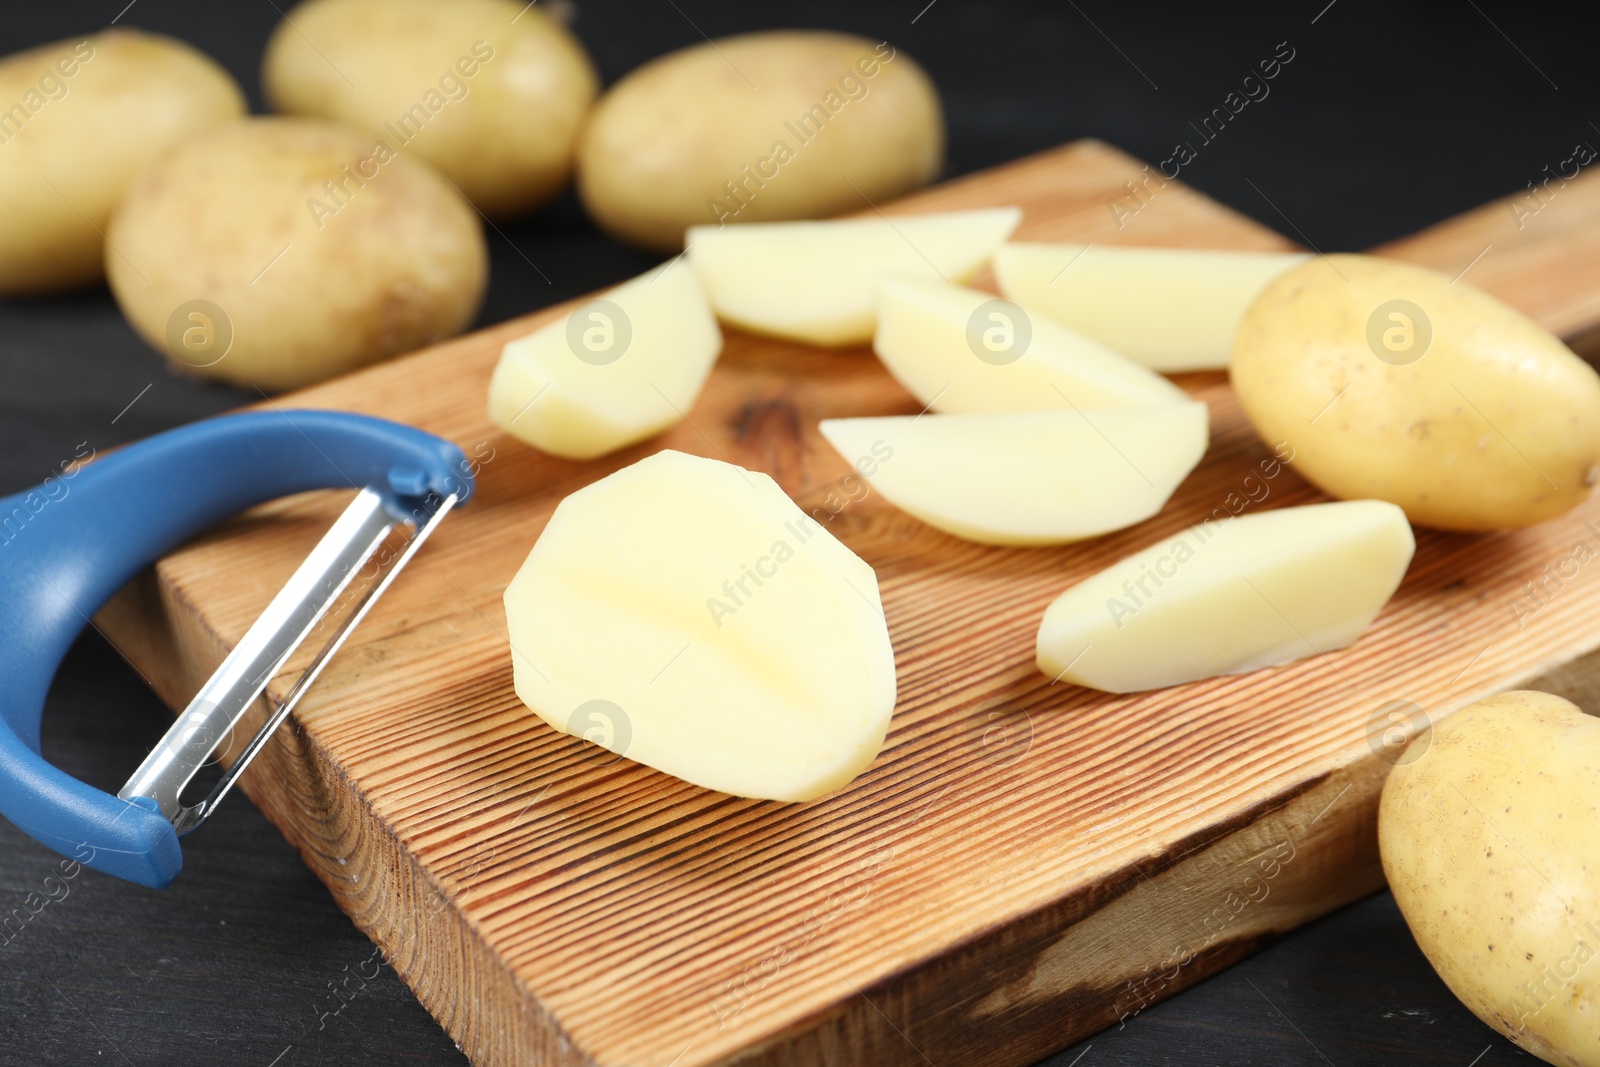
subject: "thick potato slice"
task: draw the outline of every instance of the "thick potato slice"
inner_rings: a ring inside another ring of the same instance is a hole
[[[721,334],[692,270],[671,262],[584,303],[534,333],[507,343],[489,385],[490,418],[505,431],[545,452],[571,459],[592,459],[658,433],[681,420],[695,400],[722,346]]]
[[[777,30],[709,40],[655,59],[626,74],[600,98],[579,139],[577,184],[584,206],[603,228],[625,240],[667,253],[681,249],[688,226],[820,218],[885,202],[933,179],[944,160],[944,122],[937,91],[922,67],[891,43],[832,32]]]
[[[434,171],[407,158],[374,154],[370,139],[342,127],[306,119],[259,118],[221,126],[186,142],[140,171],[110,222],[104,255],[111,290],[132,326],[179,370],[271,391],[302,386],[453,335],[471,324],[487,280],[487,253],[477,214]]]
[[[878,323],[872,347],[891,373],[916,398],[934,412],[968,413],[1132,407],[1186,402],[1188,395],[1159,375],[1062,326],[984,292],[943,283],[885,279],[878,284]]]
[[[876,283],[883,276],[964,281],[972,277],[1021,220],[1019,208],[889,218],[690,227],[687,251],[718,317],[751,331],[826,346],[860,345],[870,341],[875,327]]]
[[[1047,316],[1145,366],[1165,372],[1226,368],[1230,362],[1236,330],[1250,303],[1272,278],[1308,258],[1301,253],[1262,253],[1066,244],[1015,243],[1002,246],[995,255],[994,270],[1001,292],[1038,315]]]
[[[1134,692],[1286,663],[1350,645],[1366,630],[1403,578],[1415,547],[1411,530],[1401,509],[1382,501],[1351,501],[1296,507],[1199,524],[1119,562],[1067,590],[1046,610],[1037,637],[1038,668],[1053,678],[1111,692]]]
[[[894,659],[873,570],[793,503],[770,477],[719,461],[664,450],[572,494],[560,504],[504,595],[517,696],[549,724],[694,784],[742,796],[788,801],[811,800],[843,787],[872,761],[882,744],[897,692]]]
[[[1388,776],[1381,800],[1378,831],[1383,867],[1396,900],[1420,948],[1447,985],[1481,1020],[1542,1060],[1565,1067],[1600,1067],[1600,842],[1600,721],[1563,699],[1543,692],[1523,691],[1496,695],[1452,714],[1413,740]]]
[[[1041,545],[1080,540],[1132,525],[1155,514],[1205,453],[1208,441],[1208,412],[1204,403],[1192,402],[1132,409],[883,417],[824,420],[820,431],[848,461],[872,458],[871,485],[902,510],[957,537],[998,545]]]
[[[1231,376],[1241,404],[1265,442],[1293,449],[1295,469],[1330,494],[1347,499],[1376,498],[1398,503],[1419,524],[1466,531],[1526,526],[1560,514],[1587,498],[1600,464],[1600,375],[1534,321],[1470,285],[1421,267],[1364,256],[1337,255],[1313,259],[1275,278],[1253,303],[1238,331]]]
[[[597,75],[580,42],[540,7],[514,0],[309,0],[290,9],[269,40],[261,71],[265,95],[276,111],[337,121],[434,166],[488,216],[503,217],[522,213],[547,201],[564,186],[571,172],[579,129],[598,91]]]
[[[117,27],[104,32],[44,45],[0,58],[0,140],[0,294],[39,293],[97,282],[104,274],[104,234],[110,217],[141,166],[208,129],[237,119],[246,112],[246,99],[226,70],[181,40]]]

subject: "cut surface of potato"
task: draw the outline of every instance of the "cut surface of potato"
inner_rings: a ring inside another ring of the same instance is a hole
[[[1188,395],[1159,375],[1070,330],[988,293],[943,283],[886,279],[878,285],[878,323],[872,347],[896,379],[931,411],[968,413],[1132,407],[1188,401]]]
[[[747,330],[827,346],[867,344],[875,326],[876,281],[884,276],[965,281],[978,271],[1021,220],[1020,208],[1004,208],[923,216],[691,227],[687,236],[688,254],[718,316]]]
[[[606,454],[665,430],[683,418],[697,396],[722,346],[722,336],[692,270],[671,262],[586,302],[534,333],[507,343],[490,382],[489,411],[492,421],[512,435],[545,452],[571,459],[587,459]]]
[[[1038,315],[1049,317],[1147,367],[1167,372],[1226,368],[1230,362],[1235,332],[1250,303],[1272,278],[1309,257],[1301,253],[1264,253],[1063,244],[1017,243],[1002,246],[994,256],[994,269],[1001,292]]]
[[[792,502],[770,477],[725,463],[666,449],[567,496],[560,504],[504,595],[517,695],[555,728],[594,740],[619,754],[701,786],[743,796],[786,801],[806,801],[841,788],[872,761],[882,744],[897,692],[894,659],[874,571]]]
[[[1202,523],[1125,559],[1065,591],[1046,611],[1037,636],[1037,666],[1052,678],[1110,692],[1134,692],[1282,664],[1345,647],[1359,638],[1397,588],[1414,551],[1414,537],[1401,509],[1386,502],[1368,500],[1302,506]]]
[[[1083,539],[1132,525],[1156,513],[1204,454],[1208,441],[1208,412],[1204,403],[1191,402],[1143,408],[1000,414],[925,415],[824,420],[820,431],[848,461],[871,455],[877,459],[870,481],[890,502],[932,526],[973,541],[1003,545],[1042,545]]]

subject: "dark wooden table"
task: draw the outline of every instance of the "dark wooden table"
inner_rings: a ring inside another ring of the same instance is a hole
[[[1359,0],[1241,5],[1226,13],[1138,4],[939,0],[741,4],[696,0],[578,0],[575,26],[609,82],[649,57],[712,36],[771,26],[835,27],[894,41],[930,69],[944,95],[950,129],[949,174],[969,172],[1082,136],[1097,136],[1156,161],[1281,41],[1297,55],[1270,95],[1184,171],[1184,180],[1242,211],[1326,250],[1365,248],[1535,182],[1585,140],[1600,146],[1592,49],[1560,15],[1488,0],[1437,10]],[[57,859],[3,822],[0,826],[0,950],[0,1064],[185,1063],[266,1067],[317,1064],[463,1063],[459,1053],[250,803],[238,795],[187,845],[183,877],[166,892],[144,891],[89,872],[47,884]],[[1501,1065],[1532,1060],[1476,1021],[1430,971],[1386,893],[1290,934],[1248,961],[1048,1060],[1051,1065]],[[252,397],[170,376],[99,291],[0,305],[0,495],[31,486],[85,442],[99,449],[230,408]],[[95,785],[116,789],[171,717],[107,643],[89,632],[65,662],[46,713],[45,755]],[[482,325],[620,280],[645,268],[651,259],[600,237],[569,198],[491,238],[493,278]],[[263,43],[279,15],[271,1],[135,0],[119,21],[188,40],[229,66],[261,111],[257,73]],[[0,53],[103,28],[127,0],[0,5]]]

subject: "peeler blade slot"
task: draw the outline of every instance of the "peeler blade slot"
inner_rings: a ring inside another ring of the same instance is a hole
[[[443,518],[459,502],[459,496],[452,494],[443,498],[432,515],[418,526],[379,577],[362,587],[348,614],[288,692],[281,705],[272,712],[263,726],[232,763],[204,800],[194,805],[182,807],[173,821],[174,828],[181,838],[196,829],[228,794],[244,771],[264,747],[278,727],[285,721],[334,655]]]
[[[397,526],[380,494],[369,487],[360,491],[117,794],[124,799],[146,798],[153,800],[181,837],[199,826],[226,794],[338,648],[458,498],[447,495],[425,519],[417,513],[415,532],[398,552],[377,560],[376,577],[351,587],[388,542]],[[344,618],[258,734],[242,750],[203,802],[185,806],[180,797],[193,776],[230,737],[241,719],[298,648],[317,632],[335,607],[346,608]]]

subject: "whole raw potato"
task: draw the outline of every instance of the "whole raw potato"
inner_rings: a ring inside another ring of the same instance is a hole
[[[1233,384],[1244,409],[1265,441],[1292,449],[1294,468],[1330,494],[1347,499],[1376,498],[1398,503],[1415,523],[1457,530],[1488,530],[1529,525],[1562,513],[1587,497],[1600,461],[1600,376],[1545,329],[1487,294],[1431,270],[1357,254],[1313,258],[1277,277],[1254,299],[1237,331],[1231,369]]]
[[[933,179],[942,164],[945,137],[938,93],[922,68],[892,45],[836,33],[785,30],[741,35],[684,49],[648,63],[626,76],[602,97],[580,139],[577,186],[585,205],[602,227],[628,241],[665,252],[681,248],[689,225],[824,217],[898,196]]]
[[[245,113],[245,98],[228,74],[209,58],[178,40],[127,29],[114,29],[49,44],[0,58],[0,294],[50,292],[97,281],[103,273],[102,231],[137,170],[169,148]]]
[[[268,118],[241,122],[216,130],[168,154],[140,174],[107,230],[106,266],[113,293],[135,329],[179,369],[272,391],[304,385],[457,333],[470,323],[482,296],[487,272],[485,244],[475,211],[434,172],[406,158],[375,152],[369,137],[313,120]]]
[[[556,194],[570,176],[578,130],[599,88],[594,68],[577,39],[539,9],[518,0],[309,0],[292,9],[271,37],[263,63],[264,94],[276,111],[333,120],[383,139],[393,149],[431,164],[489,216],[504,217],[531,209]]]
[[[1600,801],[1600,722],[1559,697],[1526,690],[1502,694],[1470,705],[1418,737],[1388,777],[1380,805],[1379,832],[1383,868],[1402,912],[1420,948],[1449,987],[1479,1018],[1546,1062],[1574,1067],[1600,1067]]]

